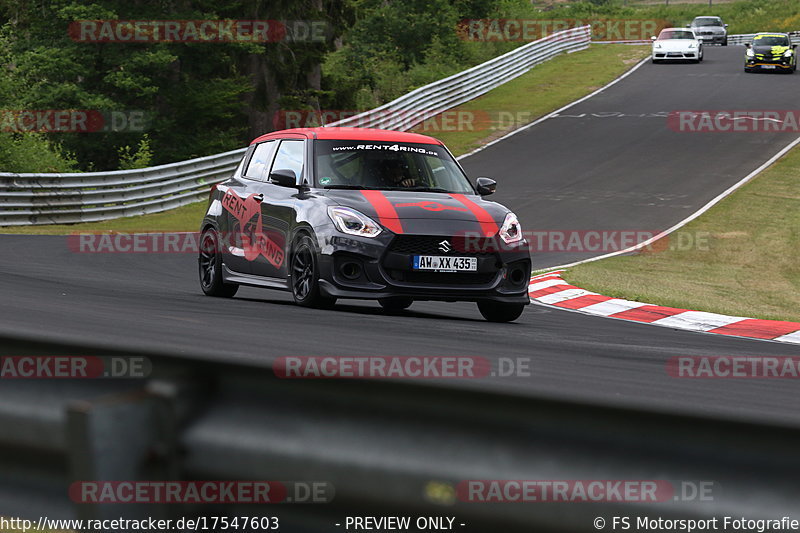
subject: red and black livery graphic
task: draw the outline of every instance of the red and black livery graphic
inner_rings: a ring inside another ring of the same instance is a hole
[[[222,206],[238,221],[241,241],[245,259],[249,261],[255,261],[259,256],[263,256],[266,260],[277,268],[281,267],[285,258],[283,247],[274,241],[283,240],[282,236],[275,236],[271,237],[264,231],[262,221],[261,204],[256,198],[257,194],[252,194],[243,199],[229,188],[222,198]],[[246,232],[245,228],[251,230]]]
[[[416,207],[429,212],[458,212],[471,213],[477,222],[484,237],[492,237],[498,233],[499,226],[490,213],[464,195],[454,193],[447,195],[460,205],[449,205],[433,200],[413,202],[405,202],[393,204],[382,191],[360,191],[374,209],[380,223],[389,230],[397,234],[404,233],[403,225],[400,217],[397,212],[397,208],[411,208]]]

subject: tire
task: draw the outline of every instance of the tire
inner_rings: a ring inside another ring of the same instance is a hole
[[[215,230],[211,229],[207,229],[201,234],[200,245],[200,251],[198,259],[198,265],[201,289],[208,296],[229,298],[234,296],[238,290],[239,284],[230,284],[224,283],[222,275],[222,261],[219,246],[219,239]]]
[[[721,44],[721,46],[728,46],[727,37]]]
[[[526,304],[508,304],[489,301],[482,301],[478,303],[479,311],[486,320],[492,322],[510,322],[515,320],[520,317],[524,310]]]
[[[322,296],[319,289],[319,262],[316,247],[312,239],[304,235],[297,239],[292,247],[292,251],[289,266],[289,282],[291,291],[296,304],[304,307],[329,308],[335,304],[336,299]]]
[[[654,58],[651,58],[651,60],[652,64],[656,64],[660,62],[661,61]]]
[[[390,313],[403,311],[412,305],[413,299],[409,297],[398,296],[398,297],[383,298],[378,300],[379,303],[385,311]]]

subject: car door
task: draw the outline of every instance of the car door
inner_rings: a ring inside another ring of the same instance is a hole
[[[262,182],[271,164],[277,145],[277,141],[264,141],[249,151],[242,172],[226,183],[227,189],[224,193],[221,201],[226,219],[226,228],[222,230],[221,238],[223,243],[225,264],[229,269],[239,273],[249,274],[253,272],[252,263],[256,255],[253,251],[253,245],[260,221],[260,190],[256,187]]]
[[[303,136],[282,137],[275,142],[278,144],[271,167],[264,175],[264,180],[257,184],[256,188],[263,199],[261,203],[261,213],[262,233],[259,237],[258,247],[259,253],[252,264],[254,274],[271,278],[287,279],[288,274],[287,262],[288,240],[290,231],[295,222],[295,209],[298,188],[277,185],[269,180],[269,173],[278,170],[293,170],[297,178],[297,183],[302,183],[306,166],[306,141]]]

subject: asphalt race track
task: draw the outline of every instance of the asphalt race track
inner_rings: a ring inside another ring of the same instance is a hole
[[[653,65],[649,62],[607,90],[531,128],[522,131],[461,161],[470,176],[490,176],[498,181],[497,200],[513,209],[519,216],[525,231],[560,230],[602,230],[655,231],[665,229],[680,221],[743,178],[799,136],[795,133],[747,132],[698,133],[674,131],[668,127],[666,115],[671,111],[693,111],[790,110],[798,108],[800,75],[748,74],[743,71],[744,46],[706,47],[704,61],[699,64],[673,63]],[[559,265],[597,255],[590,253],[543,253],[534,258],[534,268]]]
[[[531,306],[517,323],[493,325],[482,320],[474,304],[417,303],[403,316],[385,316],[375,302],[344,302],[331,312],[294,307],[288,294],[243,288],[233,301],[204,297],[198,286],[194,254],[77,254],[68,249],[65,236],[0,236],[0,334],[181,354],[187,358],[209,358],[268,366],[274,358],[286,355],[463,355],[531,358],[531,377],[447,381],[446,386],[494,389],[524,394],[760,421],[774,420],[800,425],[800,412],[795,408],[796,386],[791,380],[694,380],[669,378],[664,365],[670,357],[682,355],[800,355],[800,347],[672,330]],[[501,183],[497,198],[519,213],[527,229],[662,229],[682,219],[788,144],[793,134],[690,134],[669,131],[664,117],[649,117],[651,113],[692,109],[796,109],[800,76],[746,75],[741,71],[742,47],[709,48],[704,64],[647,65],[607,91],[569,110],[568,114],[586,117],[555,117],[463,161],[472,175],[491,175]],[[558,254],[539,261],[538,266],[562,263],[575,257]],[[610,111],[627,116],[594,117]]]

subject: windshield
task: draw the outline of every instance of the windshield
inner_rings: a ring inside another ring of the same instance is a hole
[[[755,36],[753,44],[756,46],[789,46],[789,40],[786,36],[778,35],[764,35],[760,36]]]
[[[694,20],[692,25],[700,27],[707,26],[722,26],[722,23],[721,19],[713,17],[706,17],[702,18],[698,18]]]
[[[658,40],[663,40],[684,39],[695,40],[695,37],[692,31],[676,30],[663,30],[660,34]]]
[[[463,172],[443,146],[429,144],[377,142],[368,141],[320,140],[315,142],[316,182],[322,188],[394,190],[424,190],[438,192],[474,194],[474,190]]]

